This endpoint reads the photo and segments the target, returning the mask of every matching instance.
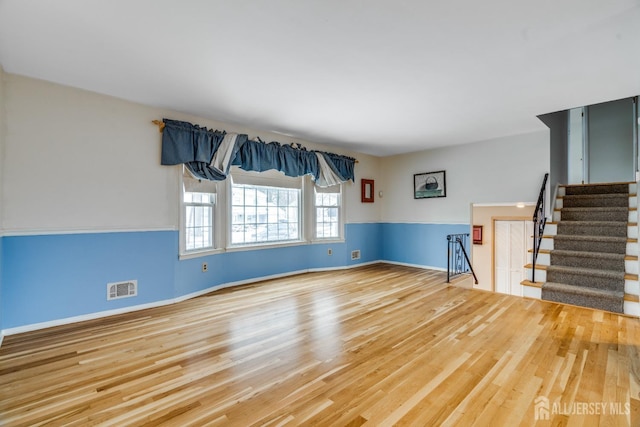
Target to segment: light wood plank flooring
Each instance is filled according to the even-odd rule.
[[[446,285],[446,273],[380,264],[351,270],[300,275],[220,291],[174,305],[8,337],[0,349],[0,424],[11,426],[66,425],[284,426],[289,425],[352,426],[431,425],[481,426],[582,425],[640,426],[640,325],[637,319],[597,311]],[[549,421],[535,419],[536,402],[541,416],[549,413]]]

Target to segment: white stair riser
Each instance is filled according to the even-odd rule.
[[[625,260],[625,272],[629,274],[639,274],[638,264],[638,260]]]
[[[535,282],[546,282],[546,270],[536,269],[535,278]],[[528,280],[532,280],[532,272],[531,268],[527,268],[525,269],[526,277]]]
[[[550,262],[550,254],[546,253],[539,253],[536,261],[536,265],[543,265],[547,266],[551,265]]]
[[[527,286],[523,286],[523,296],[525,297],[537,299],[541,299],[541,288]]]
[[[624,300],[623,309],[624,314],[631,316],[640,317],[640,303],[637,302],[625,301]]]
[[[540,249],[549,250],[553,250],[554,248],[553,239],[549,238],[543,238],[541,242]]]
[[[625,280],[625,293],[632,295],[640,295],[640,282],[636,280]]]
[[[554,236],[557,235],[557,224],[551,224],[547,223],[545,226],[544,233],[544,235]]]

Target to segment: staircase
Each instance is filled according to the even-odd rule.
[[[552,222],[547,222],[536,264],[536,283],[526,280],[522,282],[525,296],[636,316],[640,316],[640,288],[638,280],[638,236],[636,183],[606,184],[559,186]],[[531,265],[526,266],[530,278]]]

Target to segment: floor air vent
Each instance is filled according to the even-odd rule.
[[[356,260],[361,258],[361,255],[360,250],[355,250],[351,252],[351,260]]]
[[[137,280],[130,280],[132,281],[127,281],[107,284],[107,300],[110,300],[135,296],[137,295]]]

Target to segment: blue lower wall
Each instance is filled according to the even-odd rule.
[[[469,225],[374,223],[346,224],[344,243],[322,243],[285,247],[227,252],[180,261],[178,257],[179,235],[177,231],[126,232],[25,236],[6,236],[0,239],[0,329],[8,329],[169,300],[230,283],[312,269],[335,268],[382,260],[433,267],[446,268],[446,235],[450,233],[469,232]],[[106,301],[107,283],[138,279],[138,295],[130,298]],[[360,250],[360,260],[351,260],[352,250]],[[201,267],[203,262],[208,262],[208,272],[202,273]]]
[[[150,232],[104,233],[4,237],[2,280],[2,300],[3,328],[9,328],[98,312],[174,298],[174,262],[177,253],[178,237],[177,231]],[[138,279],[138,295],[134,298],[106,301],[107,283]]]
[[[128,232],[19,236],[5,236],[1,242],[3,249],[0,265],[0,311],[2,330],[168,300],[229,283],[311,269],[335,268],[382,259],[380,224],[348,224],[345,229],[345,242],[317,244],[252,250],[234,251],[179,261],[178,256],[179,235],[176,231]],[[138,283],[138,295],[130,298],[107,301],[106,296],[107,283],[136,279]],[[350,250],[361,249],[361,260],[351,261]],[[203,262],[208,262],[208,272],[202,273],[201,267]],[[332,255],[327,255],[328,248],[332,249]]]
[[[384,242],[382,252],[382,259],[389,261],[443,269],[447,269],[447,234],[469,233],[470,229],[469,224],[430,224],[408,223],[382,223],[382,241]]]

